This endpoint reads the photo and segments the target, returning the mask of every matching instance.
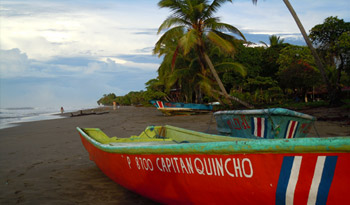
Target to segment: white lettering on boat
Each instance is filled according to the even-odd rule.
[[[130,169],[131,167],[131,161],[129,156],[127,156],[127,160],[129,167]]]
[[[151,160],[152,159],[137,157],[135,157],[135,162],[138,169],[140,170],[140,169],[148,171],[148,170],[153,171],[154,169],[153,164]],[[128,157],[127,156],[128,164],[129,164],[129,168],[131,168],[130,161],[129,163],[130,158]]]
[[[246,178],[251,178],[253,175],[253,170],[251,162],[248,158],[244,158],[242,161],[242,167],[243,173]],[[247,169],[245,167],[245,162],[247,162],[249,166],[250,173],[249,176],[246,172]]]
[[[195,158],[194,163],[197,173],[201,175],[204,175],[204,167],[202,162],[199,158]],[[200,161],[199,162],[199,163],[196,162]],[[199,164],[201,165],[196,165]]]
[[[225,170],[231,177],[235,177],[234,176],[229,170],[227,167],[228,162],[232,160],[230,158],[226,160],[225,161]]]
[[[140,157],[134,157],[135,165],[138,170],[151,171],[157,171],[169,173],[182,174],[196,174],[210,176],[223,176],[227,175],[231,177],[248,178],[253,178],[253,164],[249,158],[201,158],[197,157],[193,159],[190,157],[157,157],[154,161],[154,158]],[[132,161],[128,155],[126,158],[129,168],[132,169],[133,165]],[[153,165],[155,162],[155,166]]]

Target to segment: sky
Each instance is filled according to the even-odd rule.
[[[157,77],[157,71],[162,59],[152,55],[152,49],[160,36],[157,32],[159,26],[170,14],[170,10],[157,8],[157,0],[13,0],[0,0],[0,107],[81,106],[88,106],[97,105],[97,100],[105,94],[112,93],[121,96],[133,91],[145,90],[145,83],[151,79]],[[261,41],[268,42],[269,35],[279,35],[287,42],[298,45],[305,45],[298,29],[294,21],[282,0],[264,0],[255,5],[249,0],[234,0],[233,3],[225,3],[216,14],[224,22],[235,26],[243,33],[248,40],[257,43]],[[323,23],[324,19],[330,16],[335,16],[348,22],[350,21],[350,3],[346,0],[290,0],[307,32],[315,25]]]

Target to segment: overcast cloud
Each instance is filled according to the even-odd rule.
[[[152,49],[158,38],[157,31],[160,24],[170,14],[168,10],[157,8],[157,0],[121,0],[115,1],[105,0],[101,1],[83,0],[74,1],[62,0],[58,1],[22,0],[1,0],[0,5],[0,107],[29,106],[35,106],[94,105],[103,94],[114,93],[118,95],[124,95],[131,91],[143,90],[147,81],[157,76],[157,70],[161,60],[152,55]],[[259,1],[255,7],[250,0],[236,0],[233,4],[227,3],[218,11],[217,15],[224,22],[234,25],[243,32],[248,40],[255,42],[263,41],[268,42],[268,35],[278,34],[288,42],[300,45],[304,43],[290,14],[281,0],[271,0]],[[338,16],[346,21],[350,21],[350,7],[347,0],[322,0],[318,1],[306,0],[290,0],[308,32],[314,25],[322,23],[327,16]]]

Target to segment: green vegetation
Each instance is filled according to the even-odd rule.
[[[102,98],[101,98],[97,101],[98,105],[112,105],[114,100],[118,97],[113,93],[109,93],[111,94],[106,95],[108,94],[104,94]]]
[[[219,64],[214,67],[215,63],[212,59],[216,56],[209,56],[212,54],[220,53],[223,58],[233,57],[235,52],[235,37],[226,32],[238,35],[245,40],[243,35],[235,26],[220,22],[219,18],[213,15],[221,5],[227,1],[223,0],[214,0],[211,4],[206,0],[180,1],[162,0],[157,4],[161,8],[169,8],[173,13],[159,26],[158,35],[162,30],[167,30],[161,37],[155,46],[154,53],[160,56],[166,56],[164,61],[166,72],[171,72],[170,82],[172,87],[183,90],[177,81],[183,81],[189,79],[191,84],[185,88],[188,96],[195,92],[195,101],[201,103],[204,95],[209,96],[221,101],[218,95],[222,95],[227,99],[226,103],[231,104],[230,98],[221,80],[215,67],[224,67],[230,70],[235,69],[242,70],[242,66],[237,63],[230,61],[223,61],[221,57]],[[247,103],[236,98],[232,99],[245,106],[250,107]],[[182,58],[181,65],[177,64],[177,58]],[[181,78],[187,75],[187,79]]]
[[[350,70],[350,23],[332,16],[325,19],[324,23],[314,26],[311,30],[309,35],[313,43],[317,46],[319,54],[326,65],[328,69],[328,73],[327,77],[331,87],[328,92],[332,95],[329,96],[332,104],[340,104],[341,90],[342,84],[341,80],[344,72],[346,72],[349,76]]]
[[[158,78],[149,80],[146,84],[146,91],[131,92],[124,96],[117,96],[113,93],[103,96],[98,102],[99,104],[110,105],[114,102],[124,105],[147,105],[149,100],[158,99],[191,103],[204,103],[218,101],[229,107],[249,106],[262,107],[284,106],[297,108],[305,106],[305,102],[309,102],[306,106],[319,106],[334,102],[334,95],[338,101],[349,102],[349,93],[341,93],[341,88],[350,86],[350,24],[336,17],[328,17],[323,23],[312,28],[309,36],[315,46],[323,64],[326,65],[326,77],[333,89],[331,95],[327,85],[322,76],[313,54],[308,47],[287,44],[278,36],[271,36],[268,43],[262,42],[265,46],[251,47],[237,28],[225,23],[221,23],[219,18],[214,16],[216,9],[227,1],[212,1],[211,4],[206,0],[180,1],[161,0],[158,4],[161,8],[168,8],[173,12],[162,24],[159,28],[159,32],[166,30],[155,45],[154,53],[164,58],[158,70]]]

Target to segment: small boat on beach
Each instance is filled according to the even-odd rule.
[[[151,100],[150,103],[154,105],[161,112],[166,115],[188,115],[192,114],[205,113],[209,112],[213,110],[213,106],[211,105],[199,104],[189,103],[173,102],[169,102],[158,100]]]
[[[309,204],[343,204],[350,201],[350,196],[347,190],[350,180],[350,137],[314,138],[270,139],[249,138],[215,135],[198,132],[166,125],[167,126],[150,126],[138,136],[127,138],[108,137],[104,132],[96,128],[77,128],[83,144],[88,152],[90,157],[103,172],[114,181],[128,189],[155,201],[166,204]]]
[[[286,138],[284,139],[293,138],[305,138],[316,119],[315,117],[294,111],[282,108],[272,108],[268,109],[244,110],[232,110],[215,112],[214,114],[217,124],[217,129],[221,135],[239,136],[249,138]]]

